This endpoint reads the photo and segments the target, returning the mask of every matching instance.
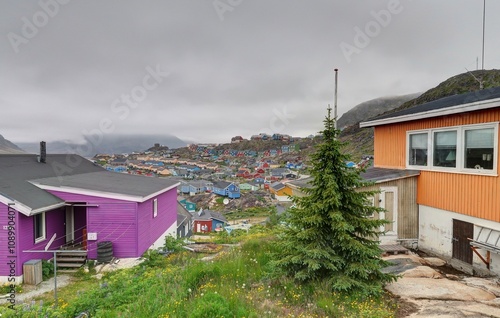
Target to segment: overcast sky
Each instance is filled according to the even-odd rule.
[[[32,1],[8,0],[0,2],[0,22],[2,37],[0,43],[0,134],[14,142],[67,140],[80,141],[84,134],[132,133],[141,134],[172,134],[184,140],[200,142],[228,142],[234,134],[246,137],[261,132],[305,136],[320,131],[328,103],[333,104],[334,86],[334,68],[339,68],[338,101],[339,116],[359,103],[378,97],[422,92],[457,74],[477,69],[477,57],[481,66],[483,0],[477,0],[391,0],[375,1],[279,0],[210,0],[144,1],[50,0]],[[485,70],[500,66],[500,19],[495,17],[500,10],[500,1],[486,0]]]

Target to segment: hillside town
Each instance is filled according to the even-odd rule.
[[[232,0],[190,1],[118,1],[18,0],[0,2],[1,31],[0,166],[0,318],[150,318],[284,318],[408,318],[500,318],[500,69],[500,42],[494,33],[500,31],[500,1],[413,1],[409,0],[341,1],[254,1]]]

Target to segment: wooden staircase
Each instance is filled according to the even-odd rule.
[[[87,257],[87,251],[83,250],[79,251],[66,251],[62,250],[56,253],[57,261],[57,266],[58,270],[69,272],[73,272],[84,265],[86,261]]]

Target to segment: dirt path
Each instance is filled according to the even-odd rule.
[[[54,291],[54,279],[53,277],[45,281],[42,281],[38,286],[30,285],[23,285],[24,289],[22,293],[16,293],[15,297],[16,303],[21,303],[46,293]],[[58,289],[68,285],[71,281],[71,277],[67,275],[57,275],[57,287]],[[0,299],[0,304],[4,304],[8,301],[5,299]]]

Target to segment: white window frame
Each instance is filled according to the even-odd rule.
[[[406,165],[408,168],[415,169],[419,169],[419,170],[423,168],[429,167],[430,161],[431,160],[430,155],[431,151],[430,146],[432,146],[430,132],[429,130],[417,130],[413,131],[408,131],[406,137]],[[422,134],[424,133],[428,134],[427,135],[427,164],[425,165],[411,165],[410,162],[410,136],[416,134]]]
[[[158,199],[156,198],[154,199],[153,200],[153,218],[156,218],[158,214]]]
[[[35,244],[44,241],[46,238],[46,221],[45,212],[42,212],[42,213],[34,215],[33,218],[33,227],[34,231],[33,232],[34,236],[34,240]],[[36,230],[35,218],[39,216],[40,215],[41,215],[42,231],[42,235],[38,237],[36,237]]]
[[[443,127],[432,129],[426,129],[407,131],[406,134],[406,144],[405,149],[406,155],[406,168],[410,169],[432,171],[436,171],[465,174],[486,175],[497,176],[498,154],[498,140],[499,122],[490,122],[488,123],[476,124],[457,126]],[[493,156],[493,170],[483,169],[477,169],[465,168],[465,132],[469,130],[474,130],[477,129],[494,129]],[[434,166],[433,158],[434,156],[434,134],[437,132],[444,132],[447,131],[457,131],[456,167],[450,167]],[[427,133],[428,141],[427,165],[423,166],[419,165],[410,165],[410,135]]]

